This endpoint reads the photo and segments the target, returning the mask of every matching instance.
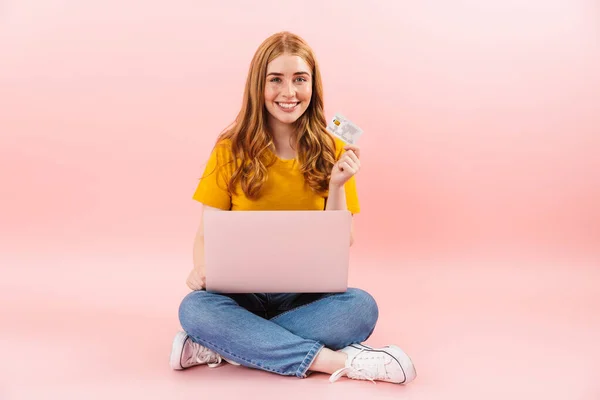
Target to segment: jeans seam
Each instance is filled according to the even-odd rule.
[[[228,359],[232,357],[237,358],[246,362],[257,368],[284,375],[294,375],[294,373],[285,373],[281,371],[275,370],[257,363],[251,360],[242,357],[230,352],[219,346],[207,340],[198,339],[195,337],[193,337],[194,341],[209,347],[204,344],[208,344],[212,348],[216,349],[218,353],[222,356],[226,355]]]
[[[307,371],[314,361],[318,353],[325,347],[323,343],[316,342],[301,363],[295,375],[300,378],[307,378]]]
[[[327,299],[333,296],[331,295],[333,294],[328,294],[323,297],[303,305],[286,311],[270,319],[272,321],[274,321],[279,318],[293,311],[296,311],[304,308],[316,303]]]
[[[315,343],[307,355],[303,360],[298,368],[297,372],[287,372],[287,373],[267,367],[253,361],[237,355],[207,340],[199,339],[193,337],[194,341],[200,343],[206,347],[210,346],[212,348],[216,349],[220,356],[228,356],[225,358],[237,358],[246,362],[257,368],[283,375],[292,376],[294,375],[298,377],[302,378],[306,377],[305,373],[308,368],[311,365],[309,364],[304,367],[307,359],[312,354],[311,361],[320,349],[325,346],[317,342]],[[302,376],[299,371],[304,371]],[[315,352],[315,347],[317,349]]]

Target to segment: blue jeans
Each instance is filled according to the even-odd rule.
[[[312,294],[220,294],[203,291],[193,291],[184,298],[179,309],[180,324],[192,340],[216,352],[225,358],[245,366],[284,375],[290,375],[304,378],[315,357],[323,347],[338,350],[351,344],[363,342],[373,333],[378,317],[378,307],[372,296],[361,289],[350,288],[344,293]]]

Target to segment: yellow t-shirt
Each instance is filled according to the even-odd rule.
[[[268,168],[268,178],[261,191],[260,197],[256,200],[250,200],[244,194],[239,181],[234,195],[230,196],[227,190],[227,183],[233,171],[233,159],[230,140],[224,140],[217,145],[211,153],[203,175],[193,195],[193,199],[198,201],[208,206],[226,210],[324,210],[326,196],[314,193],[309,186],[304,184],[304,178],[295,159],[285,160],[276,157],[276,162]],[[352,214],[360,213],[360,206],[357,193],[355,177],[353,176],[345,183],[345,189],[347,208]],[[344,144],[340,139],[334,137],[336,148],[336,161],[342,156]],[[224,174],[215,168],[225,165]]]

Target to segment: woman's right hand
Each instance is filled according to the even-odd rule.
[[[189,288],[193,290],[201,290],[205,288],[206,281],[205,278],[205,274],[197,268],[193,268],[189,274],[186,283]]]

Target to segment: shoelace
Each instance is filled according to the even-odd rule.
[[[214,368],[219,366],[222,362],[222,359],[220,355],[209,350],[197,343],[189,341],[192,347],[194,355],[189,358],[194,359],[197,363],[202,364],[206,363],[210,368]]]
[[[356,359],[358,365],[357,367],[351,366],[342,368],[336,371],[332,374],[330,378],[330,382],[334,382],[338,380],[341,376],[347,375],[349,378],[356,379],[368,380],[375,384],[376,384],[375,380],[377,379],[384,380],[389,378],[384,364],[383,369],[378,368],[378,363],[374,363],[368,366],[373,368],[378,372],[372,373],[369,368],[361,367],[361,364],[366,363],[364,361],[361,363],[361,360],[357,360],[359,355],[361,355],[365,350],[363,349],[355,356],[352,362],[353,364]]]
[[[350,378],[355,379],[359,379],[368,380],[375,384],[376,377],[371,376],[367,370],[363,368],[358,369],[351,367],[347,367],[340,369],[333,373],[330,378],[330,382],[334,382],[338,380],[342,376],[346,375]]]

